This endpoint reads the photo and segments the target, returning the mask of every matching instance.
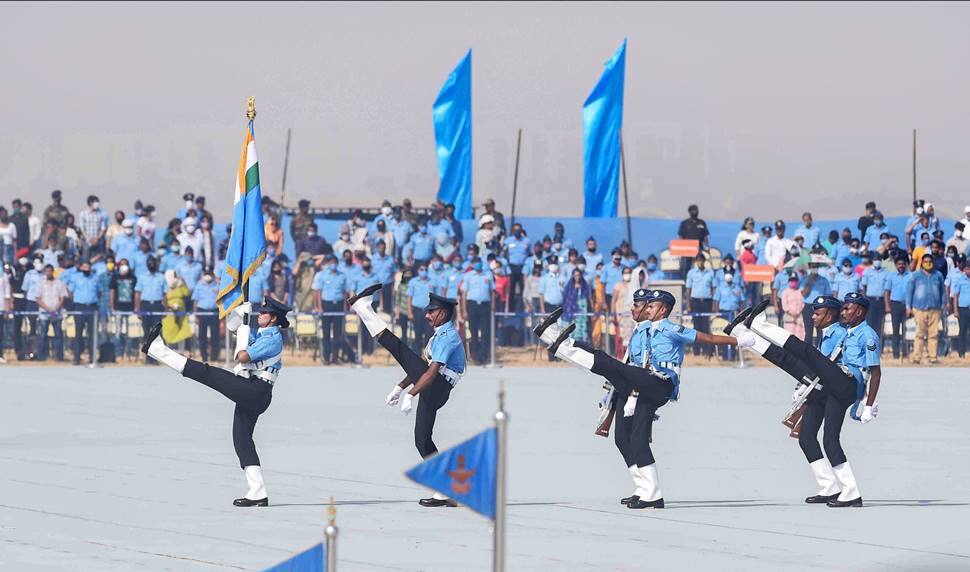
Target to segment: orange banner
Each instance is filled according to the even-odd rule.
[[[775,268],[769,265],[744,265],[742,274],[743,279],[746,283],[757,282],[762,282],[769,283],[773,281],[775,276]]]
[[[669,241],[669,250],[671,255],[677,257],[695,257],[699,251],[699,241],[695,240],[688,240],[677,239]]]

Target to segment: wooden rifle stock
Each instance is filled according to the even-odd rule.
[[[615,416],[616,410],[611,408],[606,416],[597,428],[596,427],[595,434],[596,436],[609,437],[610,428],[613,422]]]
[[[783,424],[790,429],[790,437],[797,439],[799,437],[801,420],[807,406],[807,403],[802,403],[802,405],[790,414],[783,420]]]

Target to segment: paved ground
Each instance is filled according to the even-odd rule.
[[[230,442],[231,404],[211,390],[160,368],[44,368],[0,369],[3,403],[0,427],[0,570],[154,570],[261,569],[320,540],[329,495],[339,501],[340,570],[487,570],[490,565],[490,522],[464,509],[422,509],[414,501],[426,493],[401,475],[418,460],[412,442],[412,421],[382,403],[399,374],[395,369],[287,368],[256,434],[274,507],[240,510],[230,504],[245,488]],[[631,512],[616,501],[631,491],[627,473],[611,442],[592,435],[600,382],[577,369],[475,369],[463,380],[439,418],[437,440],[442,449],[490,424],[499,378],[507,380],[511,421],[509,570],[640,570],[673,568],[689,570],[967,570],[970,566],[966,524],[970,519],[970,423],[963,408],[970,397],[968,369],[888,369],[881,396],[881,418],[866,427],[852,422],[844,431],[844,443],[858,475],[868,508],[838,511],[800,503],[815,487],[801,453],[780,422],[793,385],[770,369],[688,369],[681,403],[665,407],[654,436],[667,510]]]

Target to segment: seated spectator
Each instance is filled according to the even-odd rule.
[[[322,262],[322,256],[333,253],[333,249],[324,237],[319,235],[317,223],[311,223],[306,226],[305,235],[297,244],[296,251],[298,255],[305,252],[315,259],[318,258]]]
[[[265,223],[264,232],[267,246],[274,245],[277,252],[282,252],[284,245],[284,236],[283,231],[280,225],[279,217],[276,215],[271,215]]]

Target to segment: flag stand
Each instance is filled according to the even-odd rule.
[[[336,542],[338,534],[338,529],[335,523],[336,511],[333,497],[330,497],[328,511],[328,524],[324,531],[325,542],[324,569],[327,572],[335,572],[337,568]]]
[[[505,394],[505,387],[504,380],[500,380],[499,396],[499,407],[494,416],[497,436],[495,502],[495,519],[493,531],[493,572],[505,572],[505,547],[506,533],[505,529],[506,495],[507,443],[507,428],[509,417],[504,408]]]

